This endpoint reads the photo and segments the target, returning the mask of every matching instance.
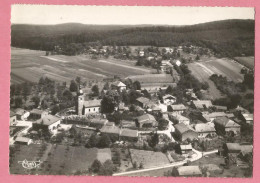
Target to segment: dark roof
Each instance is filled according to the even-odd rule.
[[[86,108],[91,107],[97,107],[101,106],[101,100],[87,100],[89,101],[84,101],[84,105]]]
[[[30,113],[37,114],[41,115],[41,114],[45,112],[45,111],[37,109],[32,109],[34,110],[30,111]]]
[[[103,125],[107,123],[109,121],[107,119],[97,118],[93,118],[95,119],[91,119],[90,122],[91,123],[99,124],[103,124]]]
[[[215,119],[215,123],[224,127],[236,127],[241,126],[232,120],[226,117],[218,117]]]
[[[146,104],[150,102],[150,99],[144,97],[140,97],[136,99],[138,101],[144,104]]]

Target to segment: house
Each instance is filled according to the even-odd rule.
[[[198,133],[198,137],[200,138],[204,138],[209,136],[212,137],[216,136],[216,131],[214,125],[214,123],[198,123],[200,124],[195,124],[194,126],[194,130]]]
[[[125,111],[129,111],[129,107],[125,106],[125,104],[123,103],[119,103],[118,107],[118,111],[121,113]]]
[[[121,127],[124,128],[135,128],[136,126],[136,125],[135,121],[131,121],[123,120],[121,122]]]
[[[198,133],[196,132],[195,131],[184,124],[183,123],[179,123],[179,124],[174,125],[175,130],[174,134],[177,140],[182,141],[184,141],[188,139],[193,140],[193,139],[197,139],[198,137]]]
[[[113,90],[117,90],[121,92],[124,90],[126,90],[126,86],[123,82],[119,81],[116,81],[111,84],[111,89]]]
[[[26,120],[29,116],[30,114],[31,113],[21,108],[17,108],[15,111],[15,113],[18,121],[19,120]]]
[[[202,118],[201,120],[205,122],[212,122],[218,117],[228,117],[228,115],[224,112],[214,112],[210,113],[202,113]]]
[[[171,105],[175,103],[176,103],[176,97],[175,97],[171,95],[168,94],[162,97],[163,101],[164,104],[167,105]]]
[[[33,120],[37,120],[42,118],[46,115],[49,114],[45,111],[37,109],[32,109],[34,110],[30,111],[30,115],[29,118]]]
[[[226,135],[224,134],[228,133],[232,133],[236,134],[240,133],[240,125],[235,122],[232,120],[226,117],[218,117],[214,120],[215,128],[218,134]]]
[[[145,114],[141,116],[140,116],[135,119],[136,125],[136,127],[140,128],[151,127],[157,126],[158,124],[153,115],[149,114]]]
[[[168,61],[163,60],[161,63],[161,66],[160,67],[162,72],[167,73],[168,72],[169,73],[173,68],[173,66],[168,59]]]
[[[140,97],[136,99],[136,101],[137,105],[143,108],[147,108],[150,104],[152,104],[151,100],[147,98],[143,97]]]
[[[192,148],[191,144],[186,144],[188,145],[180,145],[180,150],[181,154],[190,154],[188,153],[192,152]]]
[[[225,106],[213,105],[214,108],[218,111],[227,111],[227,107]]]
[[[108,123],[108,120],[107,119],[99,118],[94,118],[90,120],[89,127],[93,127],[97,129],[100,129],[101,128]]]
[[[178,114],[180,115],[181,114],[186,110],[186,107],[182,104],[176,104],[174,105],[169,105],[168,107],[168,111],[175,115]]]
[[[43,118],[39,119],[33,123],[33,129],[37,129],[50,130],[48,131],[52,132],[57,129],[61,122],[61,119],[55,116],[51,115],[45,115]]]
[[[17,136],[19,137],[15,138],[15,142],[16,144],[29,145],[32,143],[32,139],[25,137]]]
[[[233,154],[238,155],[240,153],[243,155],[250,153],[254,152],[253,151],[253,146],[251,145],[246,144],[232,143],[227,143],[223,144],[223,155],[228,156],[226,155]]]
[[[249,124],[253,124],[253,114],[251,113],[241,113],[241,118],[243,122]]]
[[[192,100],[192,104],[191,102],[192,106],[196,109],[200,109],[203,110],[208,109],[208,108],[213,106],[211,101],[209,100],[194,100],[193,102]]]
[[[14,112],[10,110],[9,119],[9,123],[12,124],[16,123],[17,119],[16,114]]]
[[[180,166],[182,167],[174,168],[172,173],[173,173],[174,176],[189,177],[201,177],[202,175],[202,173],[199,167],[200,166]]]
[[[190,126],[190,119],[178,114],[173,113],[175,114],[173,114],[169,113],[169,119],[172,121],[177,121],[177,123],[182,123],[188,126],[189,124]]]
[[[139,55],[140,57],[144,57],[144,53],[145,55],[144,51],[140,50],[142,51],[139,51]]]
[[[117,141],[119,138],[120,132],[120,128],[116,126],[105,126],[107,125],[103,126],[100,130],[101,134],[104,135],[108,135],[112,141]]]
[[[129,141],[134,142],[138,141],[138,132],[137,130],[125,129],[121,129],[120,136],[120,140],[125,141]]]
[[[180,60],[174,60],[173,63],[178,66],[180,66],[182,64]]]
[[[173,53],[174,49],[173,51],[173,48],[166,47],[165,50],[166,55],[167,53],[171,53],[169,54]]]
[[[87,115],[91,114],[100,113],[101,105],[101,100],[97,99],[93,100],[85,100],[85,99],[84,95],[78,97],[78,115]]]
[[[190,100],[198,100],[197,96],[196,95],[193,90],[194,89],[187,89],[185,93],[187,98]]]

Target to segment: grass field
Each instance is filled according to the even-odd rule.
[[[131,155],[132,163],[136,162],[138,167],[142,162],[144,168],[148,168],[162,165],[169,164],[169,161],[165,154],[164,154],[161,152],[148,151],[142,150],[131,149],[129,150]]]
[[[234,81],[235,82],[239,82],[243,81],[243,76],[240,72],[243,66],[239,64],[232,60],[226,59],[209,58],[209,59],[202,61],[188,64],[189,69],[191,70],[193,75],[200,81],[204,82],[208,82],[210,87],[209,89],[210,93],[214,99],[222,97],[222,96],[221,92],[217,89],[215,85],[209,78],[212,74],[216,74],[225,76],[230,80]]]
[[[37,82],[41,76],[46,76],[52,79],[60,82],[64,81],[69,82],[74,78],[78,76],[82,77],[82,81],[97,80],[101,80],[107,77],[111,77],[115,75],[122,77],[126,77],[130,75],[141,75],[152,72],[152,70],[148,68],[135,66],[135,62],[131,61],[124,61],[112,59],[107,59],[93,60],[86,56],[71,56],[57,55],[45,56],[45,51],[38,51],[25,49],[15,48],[11,48],[11,83],[20,83],[26,81]]]
[[[234,59],[241,64],[249,68],[250,69],[254,69],[254,62],[255,58],[252,56],[248,56],[250,57],[235,57]]]

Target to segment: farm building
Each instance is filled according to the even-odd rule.
[[[227,115],[225,112],[215,112],[211,113],[208,113],[202,114],[202,119],[201,120],[205,122],[212,122],[218,117],[228,117],[228,113]]]
[[[168,110],[170,113],[171,111],[173,115],[175,115],[179,114],[179,115],[183,113],[186,109],[186,107],[182,104],[175,104],[177,105],[172,105],[168,106]]]
[[[253,114],[251,113],[241,113],[241,119],[242,119],[244,123],[251,124],[253,124]]]
[[[120,132],[120,128],[116,126],[103,126],[100,130],[101,134],[103,135],[107,135],[109,136],[111,140],[115,141],[119,139]]]
[[[107,119],[99,118],[93,118],[95,119],[91,119],[89,125],[91,127],[95,127],[93,128],[100,129],[101,128],[108,123],[108,120]]]
[[[15,111],[15,113],[18,121],[19,120],[26,120],[29,116],[30,114],[31,113],[21,108],[17,108]]]
[[[198,137],[200,138],[204,138],[209,136],[211,137],[216,136],[216,131],[214,127],[214,123],[198,123],[200,124],[195,124],[194,126],[194,130],[198,133]]]
[[[17,118],[15,113],[14,112],[10,110],[10,112],[9,117],[10,115],[9,119],[9,123],[12,124],[16,123]]]
[[[126,86],[123,82],[119,81],[115,81],[117,82],[113,82],[111,85],[111,89],[120,91],[121,92],[124,90],[126,90]]]
[[[30,111],[30,115],[29,118],[33,120],[37,120],[42,118],[46,115],[49,114],[45,111],[37,109],[32,109],[34,110]]]
[[[195,131],[184,124],[183,123],[179,123],[179,124],[174,125],[175,130],[174,134],[177,140],[182,141],[184,141],[188,139],[193,140],[193,139],[197,139],[198,137],[198,133],[196,132]]]
[[[85,100],[85,99],[84,95],[82,95],[78,97],[78,115],[85,115],[99,113],[100,111],[101,104],[101,100]]]
[[[136,122],[136,126],[140,128],[150,127],[157,126],[158,123],[157,122],[153,115],[149,114],[144,114],[144,115],[137,117],[135,121]]]
[[[200,166],[180,166],[182,167],[174,168],[172,173],[173,173],[174,176],[189,177],[198,177],[202,176],[202,173],[199,167]]]
[[[235,134],[240,133],[240,125],[235,122],[232,120],[226,117],[219,117],[214,120],[215,126],[215,128],[218,134],[222,134],[223,135],[227,133],[228,132],[233,133]]]
[[[237,156],[240,152],[243,157],[245,155],[253,152],[253,146],[251,145],[246,144],[232,143],[227,143],[223,144],[223,155],[228,156],[226,155],[232,154],[236,154]]]
[[[131,141],[133,142],[138,140],[138,132],[137,130],[125,129],[121,129],[120,136],[120,140],[125,141]]]
[[[30,145],[32,143],[32,139],[25,137],[17,136],[19,137],[15,138],[15,143],[17,144]]]
[[[136,126],[136,125],[135,121],[132,121],[122,120],[121,123],[122,128],[135,128]]]
[[[162,97],[163,101],[164,104],[167,105],[171,105],[175,103],[176,103],[176,97],[175,97],[171,95],[168,94]]]
[[[144,108],[146,108],[153,104],[153,102],[149,99],[144,97],[140,97],[136,99],[136,104],[141,107]]]
[[[168,115],[170,120],[173,121],[177,121],[177,123],[182,123],[188,126],[189,124],[190,126],[190,119],[178,114],[173,114],[169,113],[169,115]]]
[[[51,115],[45,115],[43,118],[39,119],[33,123],[33,129],[38,129],[49,130],[50,132],[54,132],[54,130],[56,130],[60,124],[61,123],[61,119],[55,116]]]
[[[209,100],[196,100],[192,101],[192,107],[196,108],[194,109],[199,109],[203,110],[208,109],[208,108],[213,106],[211,101]]]
[[[186,144],[188,145],[180,145],[180,150],[181,154],[187,154],[191,152],[192,152],[192,148],[191,144]]]

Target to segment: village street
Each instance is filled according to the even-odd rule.
[[[112,174],[114,175],[112,176],[121,176],[130,175],[136,173],[144,172],[148,171],[161,169],[173,167],[177,166],[181,166],[185,164],[188,160],[192,162],[195,161],[199,160],[201,158],[206,155],[213,154],[218,152],[218,150],[215,150],[207,152],[201,152],[194,149],[191,150],[197,155],[190,158],[186,158],[186,159],[182,161],[169,164],[157,167],[150,168],[137,170],[125,172]]]

